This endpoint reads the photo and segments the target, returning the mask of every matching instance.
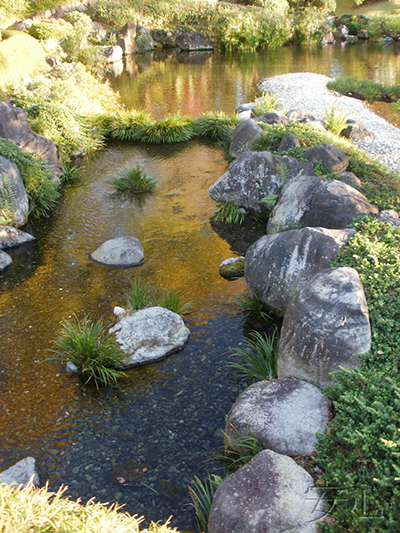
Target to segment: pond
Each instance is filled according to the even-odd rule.
[[[221,465],[212,457],[222,452],[225,417],[243,387],[226,366],[230,348],[244,341],[244,332],[251,327],[231,299],[246,290],[244,279],[228,282],[218,275],[219,264],[226,258],[243,253],[248,245],[260,236],[260,228],[251,223],[238,237],[222,231],[221,225],[209,224],[216,205],[208,196],[208,187],[229,167],[219,146],[194,142],[174,146],[131,146],[112,143],[89,159],[78,181],[66,186],[61,200],[53,215],[40,223],[30,223],[25,229],[37,238],[34,242],[8,251],[15,263],[0,276],[0,401],[1,470],[29,454],[36,459],[42,479],[49,480],[50,489],[55,490],[62,484],[69,486],[67,493],[74,499],[95,497],[99,501],[124,503],[126,512],[146,515],[146,520],[165,521],[173,514],[171,524],[183,530],[193,529],[188,486],[195,475],[202,479]],[[330,75],[340,72],[398,84],[399,75],[395,48],[357,46],[324,50],[282,49],[255,54],[199,56],[137,57],[124,73],[110,81],[128,106],[146,109],[155,118],[175,111],[194,116],[210,110],[222,110],[231,114],[240,102],[252,100],[258,93],[257,83],[266,76],[305,69]],[[124,305],[124,294],[138,277],[160,289],[175,289],[193,304],[193,312],[184,319],[192,334],[184,350],[159,363],[130,370],[119,388],[96,390],[85,386],[51,357],[52,342],[63,319],[84,313],[113,323],[113,307]],[[138,236],[146,252],[143,266],[128,269],[108,268],[91,262],[88,255],[107,239],[128,235]],[[158,182],[154,193],[138,202],[115,196],[107,180],[124,167],[138,164]]]

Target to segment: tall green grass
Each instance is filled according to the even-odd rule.
[[[146,173],[142,171],[141,167],[138,165],[132,168],[127,167],[118,174],[109,180],[108,183],[118,191],[116,192],[135,194],[141,194],[150,192],[156,187],[156,181]]]
[[[128,310],[137,310],[155,306],[163,307],[182,316],[190,312],[191,306],[191,302],[181,303],[181,299],[178,294],[174,289],[163,291],[158,290],[153,286],[140,279],[135,279],[131,284],[130,288],[125,294],[125,300]]]
[[[61,325],[61,333],[53,340],[56,347],[53,351],[56,357],[66,363],[71,361],[77,368],[77,372],[82,376],[86,383],[94,382],[95,386],[115,384],[124,374],[120,369],[120,365],[125,355],[113,338],[108,332],[109,326],[100,320],[94,322],[86,316],[79,320],[76,316],[69,320],[64,320]]]

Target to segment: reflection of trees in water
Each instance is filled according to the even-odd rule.
[[[168,53],[137,55],[129,56],[129,69],[116,79],[111,79],[112,86],[120,92],[122,100],[128,107],[147,110],[155,119],[178,111],[183,115],[197,116],[204,112],[220,110],[231,114],[240,103],[253,100],[259,93],[257,88],[260,81],[265,78],[290,72],[313,72],[330,76],[334,75],[353,76],[388,83],[400,83],[400,67],[397,61],[398,48],[394,45],[385,47],[371,43],[353,45],[326,47],[286,47],[258,52],[222,53],[214,52],[206,58],[207,53],[201,52],[197,55]]]

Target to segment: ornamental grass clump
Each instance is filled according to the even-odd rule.
[[[144,529],[140,527],[144,519],[143,517],[132,516],[122,511],[121,506],[114,504],[107,507],[107,504],[95,503],[92,498],[86,505],[82,505],[79,500],[75,502],[63,496],[68,487],[61,487],[56,493],[48,491],[48,485],[42,488],[28,487],[18,490],[3,482],[0,486],[0,531],[10,533],[59,533],[63,532],[76,533],[82,532],[89,533],[140,533],[178,533],[178,530],[169,528],[168,523],[161,525],[152,522],[149,527]]]
[[[70,320],[64,320],[61,325],[61,332],[54,340],[56,348],[52,350],[61,361],[73,363],[77,369],[78,374],[82,376],[86,383],[93,382],[97,388],[102,385],[116,384],[118,380],[126,375],[120,369],[121,362],[125,355],[112,337],[108,332],[109,326],[105,324],[101,320],[94,322],[85,315],[81,320],[75,316]]]
[[[193,126],[196,135],[202,138],[220,142],[225,146],[229,145],[231,141],[232,133],[239,120],[236,116],[231,117],[220,111],[216,112],[211,112],[204,114],[195,120]]]
[[[171,289],[166,291],[159,291],[154,287],[139,279],[135,279],[131,284],[130,289],[125,294],[125,301],[129,311],[133,311],[155,306],[163,307],[181,316],[190,312],[191,302],[181,303],[181,299],[175,290]]]
[[[274,111],[279,108],[279,98],[277,94],[273,94],[266,92],[260,97],[255,100],[255,107],[251,113],[257,117],[265,113],[269,112]]]
[[[243,348],[237,347],[232,350],[231,358],[239,359],[227,362],[227,366],[235,371],[241,379],[245,381],[247,385],[263,380],[267,380],[277,378],[277,354],[279,342],[279,338],[275,331],[270,337],[256,331],[252,331],[249,335],[249,339],[245,339]]]
[[[142,171],[141,167],[138,165],[132,168],[127,167],[119,174],[108,180],[108,183],[120,193],[140,194],[151,192],[156,186],[156,181],[146,173]]]
[[[330,110],[325,109],[324,121],[332,133],[338,136],[340,136],[343,131],[347,128],[348,124],[349,114],[344,111],[340,112],[336,106],[332,106]]]
[[[197,530],[202,533],[208,533],[208,518],[212,502],[216,491],[223,480],[221,476],[214,474],[209,474],[206,479],[202,482],[196,475],[192,481],[193,487],[189,486],[188,489],[194,511]]]

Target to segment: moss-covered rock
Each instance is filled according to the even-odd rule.
[[[230,258],[224,261],[220,264],[219,271],[220,275],[224,278],[228,280],[233,280],[244,276],[244,257],[236,257],[234,258]]]

